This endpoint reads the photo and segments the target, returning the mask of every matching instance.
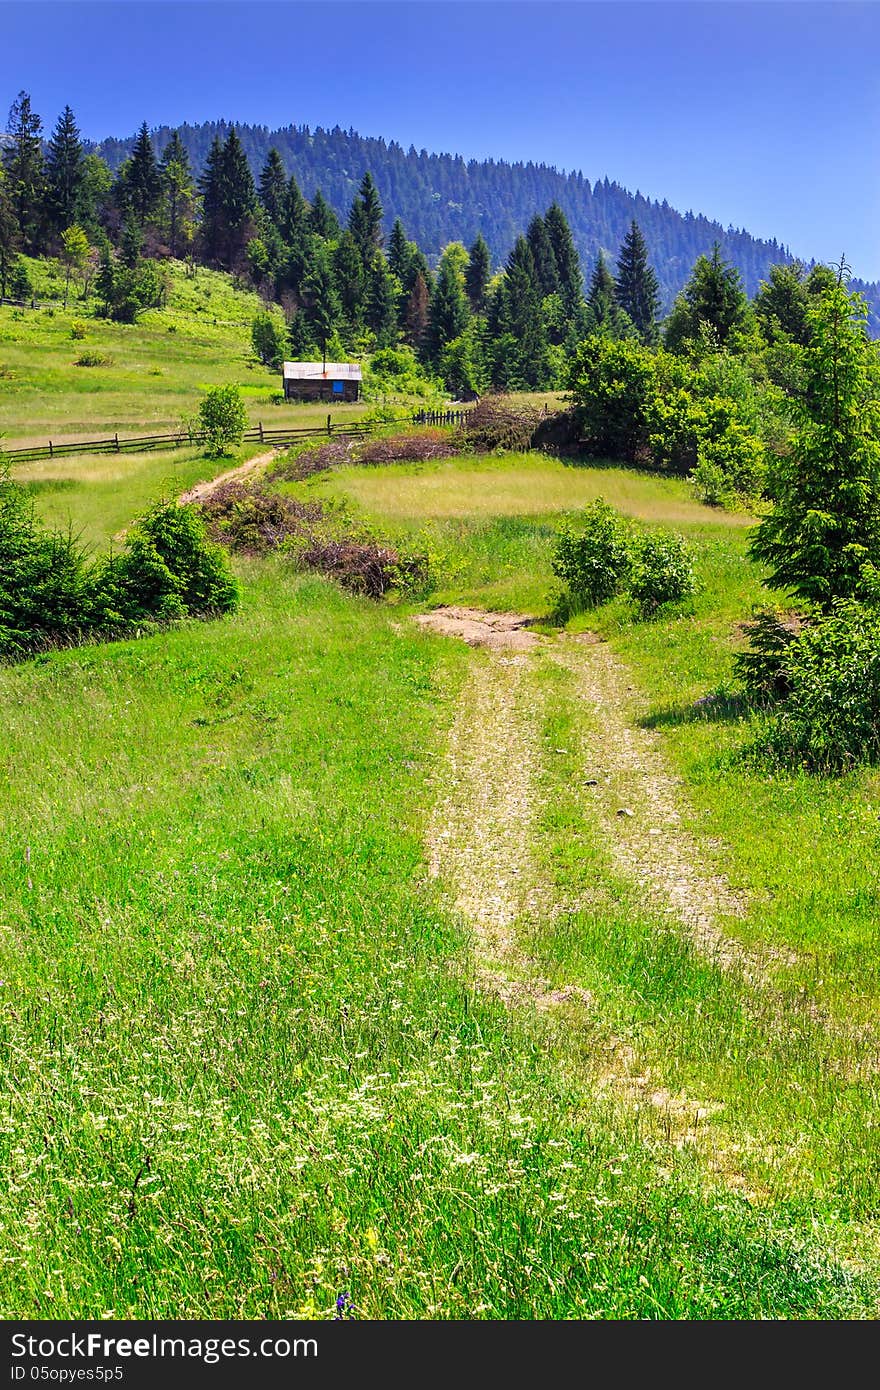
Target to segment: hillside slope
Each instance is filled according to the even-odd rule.
[[[271,147],[276,147],[307,198],[319,187],[337,212],[346,215],[363,174],[368,168],[375,179],[385,211],[386,230],[399,215],[408,233],[428,255],[436,257],[447,242],[458,239],[469,245],[481,231],[498,266],[532,216],[557,201],[568,218],[585,268],[601,249],[614,258],[633,217],[638,221],[648,241],[666,309],[686,279],[696,258],[718,240],[725,255],[740,270],[748,293],[753,295],[772,264],[792,259],[789,249],[775,240],[759,240],[742,229],[726,228],[705,216],[678,212],[665,202],[653,201],[606,178],[592,182],[580,172],[564,173],[544,164],[465,160],[459,155],[433,153],[344,130],[292,125],[277,129],[238,123],[234,124],[256,175]],[[200,173],[215,135],[224,138],[234,123],[221,121],[179,127],[195,169]],[[134,137],[123,139],[108,138],[95,148],[114,169],[129,155]],[[880,285],[854,282],[867,297],[880,323]],[[164,125],[152,133],[157,150],[163,149],[173,131]]]

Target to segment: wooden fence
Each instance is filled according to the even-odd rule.
[[[182,430],[166,434],[120,438],[118,433],[106,439],[65,443],[49,440],[47,444],[4,449],[0,442],[0,457],[21,463],[81,454],[136,453],[160,449],[175,449],[203,443],[206,436],[200,433]],[[278,429],[267,429],[260,423],[243,434],[244,441],[280,448],[320,437],[354,437],[363,436],[388,428],[385,422],[334,421],[329,413],[324,426]],[[467,417],[467,411],[420,411],[413,416],[411,423],[417,425],[462,425]]]

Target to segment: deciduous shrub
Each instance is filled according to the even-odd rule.
[[[75,361],[74,365],[82,367],[104,367],[113,365],[113,359],[109,355],[103,354],[97,351],[91,350],[81,354],[79,358]]]
[[[247,412],[240,392],[235,385],[223,385],[210,388],[199,405],[198,422],[200,432],[204,435],[207,454],[216,457],[222,456],[241,443],[247,424]]]
[[[696,591],[697,585],[693,562],[684,538],[677,534],[665,531],[651,531],[642,535],[633,543],[631,562],[627,577],[627,588],[643,615],[650,615],[664,605],[682,602]]]
[[[655,358],[649,350],[633,340],[615,340],[594,336],[581,343],[571,364],[568,384],[583,434],[593,455],[634,463],[648,459],[650,428],[657,397],[657,380]]]
[[[565,585],[569,598],[575,607],[594,607],[609,600],[617,593],[632,564],[633,543],[630,525],[602,499],[598,499],[585,510],[582,524],[578,526],[565,525],[560,532],[551,562],[552,573]]]

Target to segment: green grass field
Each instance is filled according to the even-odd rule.
[[[250,335],[252,319],[262,306],[257,295],[232,288],[228,276],[199,267],[191,280],[182,265],[172,264],[168,309],[146,311],[136,325],[119,325],[85,315],[82,306],[20,310],[0,305],[0,436],[8,447],[91,438],[166,432],[176,428],[184,416],[194,414],[206,386],[236,383],[244,394],[252,424],[262,419],[268,429],[320,424],[326,420],[327,406],[278,403],[281,374],[267,370],[254,356]],[[61,287],[50,277],[50,263],[30,262],[40,294],[61,294]],[[74,365],[84,352],[94,352],[109,360],[107,365],[88,367]],[[334,419],[352,418],[364,411],[362,406],[334,406]],[[85,323],[85,339],[74,339],[70,333],[75,322]]]
[[[430,549],[437,585],[429,600],[532,611],[550,636],[522,661],[479,652],[416,627],[413,604],[359,601],[281,559],[237,561],[245,598],[236,616],[0,667],[0,820],[0,1072],[2,1076],[0,1317],[332,1317],[337,1294],[350,1291],[358,1318],[874,1318],[878,1307],[877,864],[880,860],[880,777],[865,770],[837,780],[774,774],[742,758],[759,720],[730,698],[696,706],[707,692],[728,689],[740,622],[767,593],[747,553],[749,519],[698,507],[684,483],[610,468],[574,468],[544,457],[517,456],[341,471],[283,487],[297,496],[334,497],[381,535]],[[700,948],[621,866],[613,796],[636,798],[635,787],[599,785],[614,752],[583,680],[591,661],[590,629],[623,672],[608,720],[664,760],[686,811],[667,844],[689,843],[708,876],[722,875],[746,907],[722,923],[734,962]],[[620,599],[554,632],[550,551],[561,519],[600,494],[644,525],[673,525],[693,546],[702,587],[689,610],[642,623]],[[491,758],[471,768],[475,792],[528,784],[535,815],[522,814],[529,863],[506,865],[500,882],[477,814],[471,829],[486,858],[468,861],[488,904],[523,876],[539,905],[515,918],[497,961],[450,889],[448,858],[431,872],[444,806],[469,780],[454,740],[488,736]],[[218,467],[186,450],[177,455],[58,461],[21,470],[43,516],[103,545],[160,491],[178,491]],[[517,814],[494,826],[489,831],[516,844]],[[636,801],[631,834],[656,828]]]

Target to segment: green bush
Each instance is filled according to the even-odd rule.
[[[80,320],[75,320],[71,326],[71,338],[74,340],[84,340],[87,336],[87,327],[86,323]]]
[[[583,435],[594,455],[634,463],[649,458],[649,436],[657,395],[657,372],[655,359],[651,351],[633,340],[618,341],[592,336],[581,343],[572,362],[568,384]]]
[[[233,385],[211,387],[199,405],[198,426],[205,439],[207,454],[218,458],[241,444],[247,424],[247,413],[240,391]]]
[[[815,772],[840,772],[861,763],[880,762],[880,609],[852,600],[837,601],[829,614],[806,626],[785,648],[784,670],[788,693],[768,727],[767,747],[774,759],[787,765],[798,765]]]
[[[633,543],[630,525],[600,497],[586,509],[582,525],[576,528],[566,524],[560,531],[551,561],[552,572],[566,587],[569,604],[574,608],[594,607],[607,601],[616,594],[627,576],[632,562]]]
[[[131,622],[152,618],[161,620],[231,611],[238,605],[239,590],[223,548],[208,539],[204,520],[196,508],[164,500],[149,510],[128,533],[123,553],[109,558],[100,568],[100,589],[104,600],[104,623]]]
[[[103,354],[97,351],[91,350],[81,354],[76,360],[73,365],[83,367],[104,367],[113,365],[113,359],[109,355]]]
[[[644,534],[633,544],[631,564],[627,578],[627,588],[643,615],[650,615],[664,605],[682,602],[696,592],[697,583],[692,559],[684,538],[674,533],[663,531],[653,531]]]

